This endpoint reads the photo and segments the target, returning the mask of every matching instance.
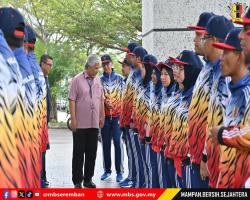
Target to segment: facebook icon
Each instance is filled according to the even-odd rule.
[[[10,192],[8,191],[3,191],[2,196],[4,197],[2,198],[8,199],[6,198],[10,198]]]

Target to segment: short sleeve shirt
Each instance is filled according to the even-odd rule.
[[[103,100],[103,88],[99,77],[96,76],[92,81],[89,81],[90,78],[86,72],[84,72],[79,74],[74,77],[71,83],[69,94],[69,99],[76,102],[76,111],[77,129],[95,128],[99,128],[99,124],[101,109],[101,104]]]

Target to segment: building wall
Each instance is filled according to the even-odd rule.
[[[197,23],[199,15],[203,12],[213,12],[218,15],[223,15],[230,18],[230,10],[228,7],[232,3],[240,2],[248,5],[250,4],[250,0],[245,1],[237,0],[239,1],[221,0],[212,0],[208,1],[202,0],[142,0],[142,42],[143,46],[147,49],[149,53],[154,54],[161,61],[166,59],[169,55],[173,56],[177,56],[181,51],[185,49],[194,50],[193,43],[194,31],[183,31],[189,25],[194,25]],[[164,29],[162,32],[161,30],[155,31],[151,31],[154,29]],[[173,29],[178,29],[174,31]]]

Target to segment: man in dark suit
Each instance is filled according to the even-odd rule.
[[[46,54],[45,54],[41,56],[40,61],[40,65],[44,75],[46,86],[47,93],[46,97],[47,107],[47,123],[49,122],[50,118],[50,113],[52,108],[51,103],[51,95],[50,88],[49,84],[48,75],[53,65],[53,58],[50,56]],[[45,164],[46,156],[46,151],[42,153],[42,173],[41,171],[42,186],[46,187],[47,185],[48,187],[49,183],[47,180],[46,173],[46,162]],[[47,148],[45,149],[49,149],[49,143],[47,143]]]

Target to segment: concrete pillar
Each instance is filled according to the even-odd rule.
[[[193,43],[193,39],[194,35],[193,31],[187,31],[186,27],[189,25],[196,25],[199,15],[203,12],[213,12],[218,15],[223,15],[230,18],[230,11],[229,7],[231,3],[237,3],[235,2],[245,3],[248,5],[250,4],[250,0],[245,1],[237,0],[239,1],[221,0],[210,0],[208,1],[202,0],[142,0],[142,42],[143,46],[148,50],[148,52],[156,56],[161,61],[165,60],[169,56],[177,56],[181,51],[185,49],[194,50]]]

